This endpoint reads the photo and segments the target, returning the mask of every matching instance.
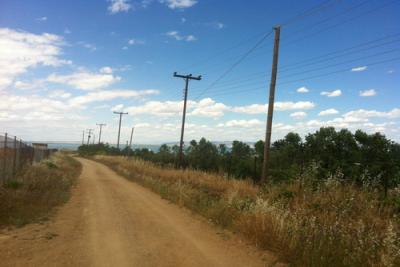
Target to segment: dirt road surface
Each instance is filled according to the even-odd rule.
[[[239,267],[252,266],[272,266],[273,257],[265,252],[261,252],[243,242],[236,236],[215,227],[202,218],[161,198],[151,191],[121,177],[104,165],[85,159],[78,159],[84,166],[77,186],[73,190],[71,200],[64,205],[45,223],[28,225],[19,229],[0,231],[0,266],[110,266],[114,267],[125,266],[194,266],[209,267],[216,266]]]

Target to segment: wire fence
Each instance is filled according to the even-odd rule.
[[[42,144],[34,143],[30,144],[26,143],[14,136],[4,133],[6,134],[0,134],[0,183],[4,183],[14,178],[27,166],[31,165],[49,157],[57,149],[48,149],[46,144]]]

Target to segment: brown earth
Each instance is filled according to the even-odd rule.
[[[217,228],[202,218],[161,198],[153,192],[123,178],[104,165],[85,159],[79,159],[83,166],[82,174],[69,202],[60,208],[49,221],[38,224],[32,224],[19,229],[4,230],[0,231],[0,266],[144,266],[230,266],[274,266],[274,257],[269,253],[260,251],[242,241],[238,236]]]

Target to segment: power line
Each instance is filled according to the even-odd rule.
[[[347,55],[352,54],[358,53],[380,47],[399,42],[400,39],[393,40],[383,43],[361,49],[356,48],[359,48],[389,39],[400,35],[400,33],[395,34],[391,35],[385,37],[362,43],[344,49],[338,50],[304,60],[288,65],[281,66],[279,73],[284,73],[293,69],[298,69],[303,67],[322,63],[327,61],[334,60]],[[250,84],[242,84],[242,82],[254,81],[254,78],[248,78],[244,79],[240,78],[241,79],[235,79],[220,83],[217,89],[224,88],[230,89],[229,88],[233,89],[241,85],[251,85],[255,83],[251,82]],[[266,72],[258,72],[247,75],[247,77],[264,77]],[[231,85],[235,85],[232,88]],[[356,51],[352,51],[356,49],[357,49]]]
[[[292,77],[295,76],[320,70],[331,68],[337,66],[354,62],[366,59],[395,52],[400,51],[399,49],[393,49],[391,50],[390,50],[371,55],[345,61],[338,63],[333,64],[326,66],[321,67],[292,74],[281,77],[279,79]],[[223,86],[215,88],[216,89],[224,89],[222,90],[214,90],[214,92],[231,92],[230,90],[232,89],[241,88],[245,86],[257,85],[265,83],[265,79],[257,81],[250,79],[249,78],[248,82],[241,83],[237,83],[233,86]]]
[[[300,81],[306,81],[311,80],[317,78],[328,76],[335,74],[347,72],[351,71],[347,67],[346,69],[342,69],[322,74],[315,75],[307,77],[300,79],[287,81],[279,82],[279,86],[280,85],[288,84]],[[248,92],[260,90],[265,88],[265,85],[264,87],[260,87],[241,89],[239,90],[229,91],[229,94],[242,93],[248,93]],[[400,60],[400,57],[396,58],[369,63],[365,64],[370,67],[372,66],[390,62]],[[213,96],[226,95],[227,91],[219,91],[215,94],[210,95]]]
[[[214,54],[208,57],[202,61],[190,64],[183,68],[181,69],[186,69],[203,65],[208,62],[214,60],[214,59],[223,55],[230,51],[234,50],[234,49],[239,47],[246,43],[247,43],[256,38],[265,34],[265,32],[261,33],[260,33],[241,41],[234,45],[228,48],[222,49]]]
[[[194,99],[197,100],[203,95],[216,84],[225,77],[237,66],[241,63],[258,47],[273,33],[273,30],[270,31],[270,32],[263,36],[263,38],[258,41],[255,45],[244,54],[230,67],[221,75],[215,80],[205,89]]]
[[[370,0],[366,0],[362,2],[355,5],[351,6],[338,14],[328,17],[324,19],[302,28],[298,30],[293,33],[290,34],[294,35],[293,34],[301,33],[301,32],[309,30],[315,27],[315,26],[319,26],[333,19],[335,19],[339,16],[341,16],[348,13],[353,10],[358,8],[370,2]]]
[[[325,69],[341,65],[358,61],[374,57],[391,53],[395,52],[400,51],[399,49],[393,49],[391,50],[390,50],[375,54],[368,56],[361,57],[354,59],[345,61],[338,63],[333,64],[326,66],[313,69],[300,72],[281,77],[282,78],[286,78],[295,76],[307,73]]]
[[[363,49],[357,49],[364,46],[390,38],[400,35],[400,33],[396,34],[388,37],[376,39],[373,41],[371,41],[353,46],[345,49],[339,50],[322,55],[314,57],[285,66],[284,64],[284,66],[280,68],[280,72],[289,70],[289,69],[302,67],[310,65],[315,64],[340,57],[350,54],[357,53],[380,47],[400,41],[400,39],[398,39],[381,44],[376,45],[371,47],[368,47]],[[339,54],[345,52],[349,52],[342,55],[333,57],[332,57],[328,57],[334,55]],[[322,59],[326,57],[330,58],[326,59]],[[356,49],[358,50],[354,51],[351,51],[355,49]],[[303,64],[303,63],[307,63],[308,64]]]
[[[182,69],[192,68],[193,67],[197,67],[215,59],[216,58],[221,56],[251,41],[260,36],[266,35],[265,34],[265,32],[262,32],[245,39],[230,47],[223,49],[222,49],[211,56],[207,57],[205,60],[188,65]],[[329,7],[336,2],[340,2],[344,0],[327,0],[322,3],[315,6],[299,14],[294,16],[283,23],[282,26],[287,26],[294,23],[296,21],[303,19],[312,15],[320,11]],[[325,5],[330,4],[327,6]],[[328,3],[331,2],[333,3]]]
[[[282,27],[285,27],[294,23],[300,20],[315,14],[329,7],[337,2],[341,2],[343,0],[327,0],[323,2],[314,7],[313,7],[294,17],[282,23]]]
[[[282,85],[292,83],[300,81],[310,80],[313,79],[330,75],[343,72],[348,72],[349,70],[347,67],[346,69],[342,69],[340,70],[327,73],[318,75],[310,76],[302,79],[287,81],[279,84]],[[377,65],[389,62],[400,60],[400,57],[396,58],[393,58],[388,60],[378,61],[379,62],[368,63],[364,65],[370,66]]]
[[[342,21],[338,23],[324,28],[318,31],[302,37],[289,42],[290,43],[285,43],[284,41],[284,46],[290,45],[298,42],[302,40],[307,39],[320,33],[325,32],[334,28],[342,25],[347,23],[348,22],[355,20],[365,15],[372,13],[388,6],[397,2],[400,2],[397,0],[392,0],[394,1],[390,1],[384,4],[367,11],[367,12],[362,13],[357,16],[354,16],[346,20]]]

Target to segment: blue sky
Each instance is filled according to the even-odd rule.
[[[400,54],[400,2],[392,0],[317,1],[313,0],[293,1],[233,0],[229,1],[193,0],[112,0],[64,1],[0,0],[0,130],[30,140],[67,141],[80,140],[84,129],[96,128],[96,123],[107,123],[103,136],[105,141],[116,142],[117,118],[111,110],[122,110],[130,113],[123,118],[122,140],[128,140],[131,126],[135,126],[135,142],[140,143],[158,143],[176,141],[179,137],[184,81],[173,77],[173,71],[185,74],[203,75],[203,80],[190,82],[186,140],[203,137],[218,141],[238,140],[253,141],[264,138],[266,112],[272,55],[273,33],[248,56],[219,82],[213,83],[234,64],[277,24],[282,24],[279,68],[274,119],[273,139],[281,138],[290,131],[306,134],[324,126],[382,132],[392,139],[400,141],[400,94],[399,90]]]

